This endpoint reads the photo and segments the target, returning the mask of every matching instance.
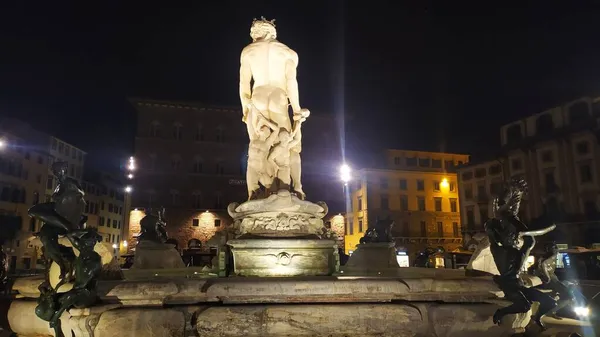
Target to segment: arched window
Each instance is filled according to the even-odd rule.
[[[568,111],[569,117],[569,122],[572,123],[580,122],[581,121],[586,120],[590,117],[590,113],[588,104],[585,102],[579,102],[570,106]]]
[[[549,134],[554,129],[554,125],[552,117],[552,115],[548,113],[541,115],[536,119],[536,132],[539,134]]]
[[[193,173],[202,173],[203,167],[203,161],[201,157],[197,156],[194,159],[192,170]]]
[[[202,125],[198,125],[196,129],[195,140],[198,141],[204,141],[204,134]]]
[[[173,128],[173,138],[177,140],[181,140],[182,138],[182,124],[180,123],[174,123]]]
[[[181,157],[178,155],[173,155],[171,159],[171,168],[174,170],[179,170],[181,167]]]
[[[216,142],[224,142],[224,132],[223,127],[219,126],[216,130]]]
[[[180,195],[178,190],[172,190],[170,191],[171,203],[173,205],[179,205]]]
[[[192,195],[192,208],[196,209],[200,209],[202,205],[202,195],[200,191],[194,191]]]
[[[513,144],[517,143],[522,140],[522,135],[521,126],[517,124],[516,124],[507,128],[506,133],[507,144]]]
[[[150,128],[150,136],[153,137],[160,137],[160,123],[157,121],[153,121]]]

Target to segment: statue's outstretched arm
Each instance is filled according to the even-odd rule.
[[[297,77],[298,56],[295,52],[291,51],[293,54],[290,58],[286,63],[286,71],[287,93],[290,104],[294,113],[298,113],[301,109],[299,101],[299,97]]]

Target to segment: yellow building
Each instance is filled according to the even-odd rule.
[[[398,249],[404,251],[409,255],[411,263],[416,255],[428,247],[436,247],[441,246],[448,250],[457,249],[462,243],[460,223],[460,209],[458,197],[457,178],[454,168],[469,161],[469,155],[397,150],[386,150],[384,163],[381,168],[364,168],[355,173],[350,184],[351,208],[348,218],[345,239],[345,253],[351,254],[369,226],[375,223],[378,218],[389,218],[396,222],[392,232]]]

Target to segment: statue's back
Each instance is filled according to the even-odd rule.
[[[254,80],[254,87],[270,85],[285,89],[286,83],[286,69],[287,63],[291,60],[295,62],[297,58],[295,52],[285,45],[277,41],[259,41],[249,45],[243,50],[242,55],[243,59],[249,64],[252,71],[252,75]]]

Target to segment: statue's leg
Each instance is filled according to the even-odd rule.
[[[293,148],[290,152],[290,171],[291,179],[293,183],[293,190],[299,194],[300,199],[305,199],[305,193],[303,192],[301,180],[301,159],[300,152]]]
[[[258,175],[255,169],[250,165],[248,165],[246,175],[246,179],[248,191],[248,200],[252,200],[255,191],[259,189],[260,187],[258,183]]]
[[[267,109],[264,111],[268,111],[269,115],[269,119],[281,128],[285,129],[289,132],[291,132],[291,123],[288,110],[288,100],[286,92],[282,89],[278,88],[273,88],[270,92],[268,96],[267,103]]]
[[[280,167],[277,173],[277,176],[280,184],[278,188],[280,190],[284,189],[285,190],[289,190],[291,186],[290,166],[284,166]]]
[[[535,288],[524,288],[522,291],[526,298],[530,301],[534,301],[539,302],[539,306],[536,314],[531,317],[542,329],[546,328],[542,322],[542,317],[549,313],[553,309],[557,306],[556,300],[547,294],[546,294]]]
[[[67,264],[66,260],[61,251],[61,246],[58,241],[59,230],[46,223],[42,225],[39,237],[44,249],[44,255],[46,259],[50,261],[48,265],[48,271],[53,261],[60,267],[60,279],[64,278],[67,273]]]
[[[517,279],[508,279],[500,277],[495,277],[494,280],[498,284],[499,288],[503,291],[506,299],[512,302],[512,304],[506,307],[498,309],[494,315],[493,318],[494,323],[499,324],[504,316],[510,314],[526,313],[531,307],[531,303],[522,291],[523,288],[519,286]]]

